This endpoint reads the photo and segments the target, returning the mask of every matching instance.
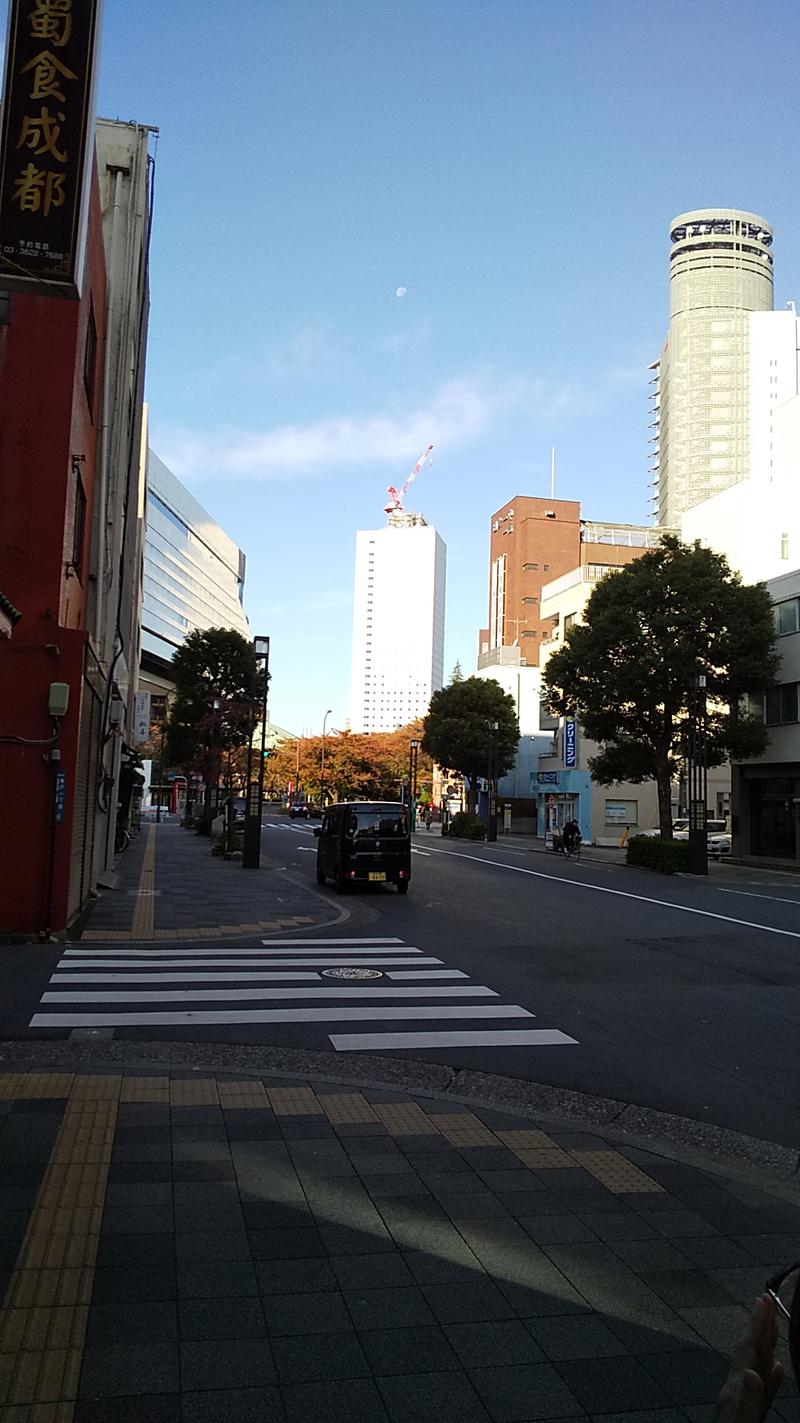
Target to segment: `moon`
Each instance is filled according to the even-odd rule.
[[[396,289],[396,297],[402,299],[407,295],[407,289],[405,286],[401,286]]]

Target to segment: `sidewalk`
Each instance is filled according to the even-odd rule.
[[[263,866],[258,870],[243,870],[240,862],[227,861],[211,854],[211,840],[181,828],[176,819],[158,824],[143,824],[138,836],[118,861],[116,888],[104,890],[80,924],[77,936],[86,941],[138,940],[176,940],[250,935],[329,923],[336,915],[313,890]]]
[[[42,1048],[42,1070],[0,1075],[0,1177],[4,1303],[0,1324],[0,1416],[4,1423],[319,1423],[457,1423],[584,1418],[655,1423],[705,1423],[745,1313],[770,1271],[800,1255],[800,1203],[642,1150],[448,1101],[301,1080],[120,1067],[76,1072]],[[786,1384],[775,1411],[788,1420],[798,1402]]]

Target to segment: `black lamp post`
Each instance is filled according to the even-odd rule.
[[[415,829],[416,819],[416,808],[418,765],[418,756],[420,744],[420,740],[415,738],[410,741],[409,758],[409,774],[408,778],[409,790],[409,816],[411,829]]]
[[[700,673],[695,676],[690,698],[689,713],[689,738],[687,762],[687,783],[689,819],[689,872],[695,874],[708,874],[707,817],[707,756],[706,733],[707,711],[707,682],[705,673]]]
[[[323,721],[321,745],[321,761],[320,784],[320,810],[324,812],[325,753],[325,748],[326,726],[328,716],[332,714],[332,709],[327,709],[324,715]]]
[[[499,722],[495,720],[489,723],[489,742],[487,771],[488,789],[488,813],[487,842],[497,842],[497,779],[498,743]]]
[[[260,869],[261,839],[264,789],[268,687],[269,681],[269,657],[270,637],[255,637],[254,642],[255,657],[263,666],[263,676],[261,694],[261,751],[259,765],[256,809],[253,808],[252,761],[252,720],[248,754],[246,808],[242,864],[243,868]]]

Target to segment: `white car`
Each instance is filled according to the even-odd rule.
[[[732,839],[731,834],[727,832],[721,833],[709,833],[708,838],[708,853],[711,858],[719,858],[725,855],[730,855],[732,847]]]

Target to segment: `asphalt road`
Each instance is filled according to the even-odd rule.
[[[535,1015],[535,1022],[498,1020],[496,1032],[548,1028],[576,1041],[526,1046],[511,1041],[402,1049],[419,1058],[593,1092],[703,1120],[796,1147],[800,1135],[800,883],[790,877],[730,867],[707,882],[582,862],[578,865],[511,846],[470,845],[417,836],[411,891],[405,899],[382,887],[343,898],[326,888],[333,905],[345,904],[351,916],[340,932],[396,936],[498,994],[498,1004],[518,1005]],[[292,832],[283,821],[264,838],[292,872],[311,874],[313,831],[299,823]],[[388,1035],[373,1046],[382,1056],[394,1055]],[[442,1032],[467,1024],[437,1023]]]
[[[0,967],[0,1031],[7,1037],[64,1037],[52,1020],[110,1028],[116,1038],[218,1041],[411,1058],[571,1088],[706,1121],[792,1147],[800,1141],[800,882],[794,878],[727,866],[707,882],[582,861],[577,865],[517,844],[475,845],[416,836],[411,891],[403,898],[387,885],[339,896],[327,886],[331,924],[321,930],[215,943],[53,949],[6,949]],[[314,889],[314,827],[270,816],[262,833],[266,863]],[[353,981],[328,970],[368,969],[370,976]]]

